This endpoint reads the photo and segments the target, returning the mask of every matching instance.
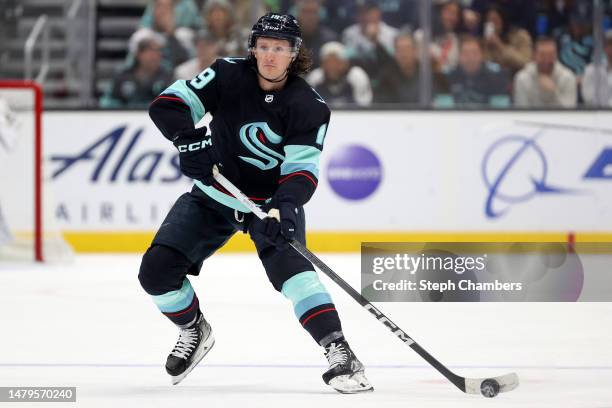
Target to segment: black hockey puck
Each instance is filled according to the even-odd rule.
[[[499,384],[496,380],[492,379],[485,379],[481,384],[481,393],[484,397],[488,398],[492,398],[498,395],[500,388]]]

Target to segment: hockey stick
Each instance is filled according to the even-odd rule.
[[[481,394],[486,397],[494,397],[500,392],[507,392],[516,388],[519,384],[517,373],[510,373],[502,376],[490,378],[465,378],[454,373],[432,356],[379,310],[369,302],[358,292],[338,275],[320,259],[297,240],[292,240],[288,243],[299,253],[313,264],[330,278],[401,340],[405,343],[463,392],[471,394]],[[261,220],[268,216],[215,168],[214,173],[214,178],[219,183]]]

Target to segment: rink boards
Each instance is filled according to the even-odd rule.
[[[361,241],[565,241],[569,235],[579,241],[612,241],[612,116],[606,112],[398,112],[343,111],[334,113],[325,138],[317,192],[306,208],[310,236],[309,245],[318,250],[355,251]],[[71,244],[80,251],[139,251],[145,248],[176,198],[191,187],[190,181],[180,175],[176,149],[157,131],[146,112],[84,112],[47,112],[44,117],[45,165],[49,192],[53,197],[53,217]],[[243,236],[230,240],[228,250],[245,250],[251,245]],[[253,158],[264,159],[265,153],[256,150]]]

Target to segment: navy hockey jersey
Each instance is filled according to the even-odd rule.
[[[230,160],[239,170],[239,179],[232,180],[247,196],[259,203],[284,189],[296,198],[298,205],[303,205],[310,199],[318,183],[319,161],[330,117],[330,111],[323,99],[300,77],[290,75],[283,89],[272,91],[264,91],[259,87],[257,74],[250,62],[243,58],[219,59],[192,80],[178,80],[164,91],[151,105],[151,117],[167,139],[172,140],[176,132],[194,127],[208,111],[212,115],[211,128],[213,144],[222,154],[222,164],[226,165]],[[243,211],[249,211],[219,185],[207,186],[196,180],[196,185],[212,198],[230,207]]]

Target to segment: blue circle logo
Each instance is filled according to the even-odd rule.
[[[357,145],[350,145],[342,148],[334,153],[327,167],[327,175],[330,185],[335,193],[348,200],[361,200],[373,194],[380,184],[382,177],[382,167],[380,161],[374,153],[369,149],[363,146]]]

